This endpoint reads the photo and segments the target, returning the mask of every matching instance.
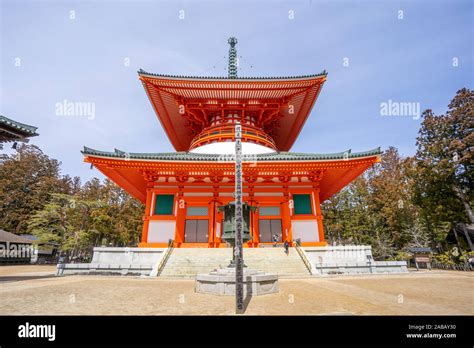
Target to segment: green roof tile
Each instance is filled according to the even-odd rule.
[[[0,115],[0,125],[5,125],[25,133],[29,135],[30,136],[35,136],[39,134],[36,134],[37,127],[32,126],[15,121],[6,117],[2,115]]]
[[[142,160],[177,161],[213,161],[232,160],[232,155],[207,154],[184,152],[156,153],[134,153],[122,151],[117,149],[113,152],[102,151],[84,147],[83,151],[81,151],[83,155],[99,156],[103,157]],[[380,147],[367,151],[354,153],[349,150],[337,153],[325,154],[308,153],[286,152],[277,152],[264,154],[250,155],[244,155],[244,160],[271,161],[307,161],[324,160],[351,159],[377,155],[381,154],[381,150]]]
[[[296,76],[268,77],[236,77],[228,78],[230,77],[208,76],[195,76],[173,75],[161,74],[151,73],[147,72],[141,69],[137,71],[139,75],[146,75],[156,77],[170,78],[179,79],[195,79],[210,80],[214,79],[223,80],[233,80],[231,81],[240,80],[269,80],[290,79],[294,79],[311,78],[321,76],[327,76],[326,70],[318,74],[315,74]]]

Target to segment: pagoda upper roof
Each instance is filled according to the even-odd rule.
[[[14,141],[22,138],[36,136],[39,135],[36,133],[37,127],[36,127],[15,121],[4,116],[0,114],[0,142]]]
[[[326,70],[319,74],[299,76],[281,77],[215,77],[179,76],[154,74],[139,70],[138,74],[159,119],[174,148],[178,151],[187,151],[195,135],[189,128],[188,121],[180,109],[180,105],[201,104],[214,105],[216,112],[220,105],[229,102],[237,106],[245,104],[250,108],[266,107],[272,103],[279,105],[277,112],[273,117],[279,123],[278,128],[273,129],[272,136],[279,151],[289,151],[305,123],[325,81],[327,75]],[[200,130],[205,129],[204,124]]]
[[[88,147],[84,147],[82,154],[86,156],[91,156],[111,158],[135,160],[168,161],[213,162],[222,161],[224,155],[220,154],[207,154],[188,152],[143,153],[126,152],[115,148],[114,152],[97,150]],[[328,161],[360,158],[379,155],[382,153],[379,147],[371,150],[360,152],[353,152],[349,150],[341,152],[324,154],[314,153],[281,152],[266,153],[253,155],[243,154],[243,161]],[[232,160],[233,155],[225,155],[225,160]]]

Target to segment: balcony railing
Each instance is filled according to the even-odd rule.
[[[200,146],[216,142],[235,141],[235,130],[234,126],[224,125],[216,126],[204,130],[193,139],[190,146],[190,150]],[[262,131],[256,128],[245,125],[242,125],[242,142],[249,142],[265,146],[276,150],[274,139]]]

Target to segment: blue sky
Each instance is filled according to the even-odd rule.
[[[82,162],[80,151],[84,145],[101,150],[119,149],[131,152],[163,152],[174,151],[155,115],[136,73],[139,68],[156,73],[206,76],[226,76],[227,37],[238,37],[239,76],[282,76],[318,73],[327,69],[328,79],[310,116],[292,150],[299,152],[338,152],[351,148],[358,151],[394,145],[404,155],[413,155],[420,121],[410,116],[381,116],[380,104],[389,101],[419,103],[421,110],[429,108],[442,114],[457,90],[463,87],[473,88],[473,43],[474,1],[443,1],[172,1],[35,1],[1,0],[1,86],[0,113],[18,121],[38,126],[40,135],[31,141],[52,157],[62,161],[62,174],[79,175],[83,180],[102,175]],[[56,115],[56,104],[65,101],[95,103],[95,117]]]

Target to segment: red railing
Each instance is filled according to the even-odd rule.
[[[219,125],[204,130],[193,139],[190,146],[190,150],[203,145],[218,142],[229,141],[227,140],[235,141],[235,129],[233,125]],[[249,142],[265,146],[276,150],[276,146],[273,138],[257,128],[246,125],[242,125],[242,142]]]

